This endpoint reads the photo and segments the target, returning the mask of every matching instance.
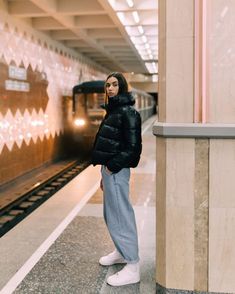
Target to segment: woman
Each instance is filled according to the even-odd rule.
[[[133,107],[135,101],[132,95],[128,91],[128,85],[124,76],[120,73],[114,72],[108,76],[105,83],[106,98],[105,110],[106,108],[106,114],[101,124],[94,143],[92,158],[92,165],[102,164],[101,171],[102,177],[100,185],[104,195],[104,218],[110,234],[116,248],[112,253],[100,258],[99,263],[104,266],[107,266],[119,263],[127,263],[121,271],[107,278],[107,283],[113,286],[118,286],[140,282],[137,230],[133,208],[129,200],[129,189],[130,167],[136,167],[139,161],[142,148],[141,131],[141,119],[140,115]]]

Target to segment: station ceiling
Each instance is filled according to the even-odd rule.
[[[25,19],[31,24],[33,28],[46,34],[51,38],[62,43],[67,47],[72,48],[96,63],[111,71],[119,71],[140,74],[152,74],[157,73],[156,66],[154,69],[147,67],[146,62],[151,66],[157,64],[158,54],[158,33],[157,0],[8,0],[6,1],[9,14],[15,17]]]

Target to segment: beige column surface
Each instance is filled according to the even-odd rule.
[[[159,63],[158,61],[159,67],[158,65],[159,72],[158,83],[159,87],[158,104],[159,113],[158,116],[159,121],[163,121],[162,122],[166,121],[166,1],[160,0],[158,5],[159,9],[159,14],[158,12],[159,18]]]
[[[210,145],[210,188],[209,203],[210,207],[209,220],[209,291],[214,292],[224,292],[235,293],[235,208],[235,182],[234,178],[235,172],[235,140],[211,140]]]
[[[234,38],[235,30],[235,20],[234,16],[235,12],[235,1],[231,0],[209,0],[210,6],[209,5],[210,12],[209,17],[210,21],[209,32],[208,31],[210,43],[209,41],[210,54],[209,58],[210,70],[209,72],[210,76],[210,84],[209,115],[210,122],[214,123],[235,123],[235,53],[234,49],[235,43],[235,36]]]
[[[156,275],[157,283],[168,288],[194,290],[194,284],[194,175],[194,139],[169,139],[157,138],[157,199],[156,203],[157,215],[157,270]],[[194,29],[193,18],[194,0],[159,0],[159,121],[164,122],[193,122],[193,59],[194,41],[193,37]]]
[[[193,18],[191,17],[193,13],[193,0],[181,0],[177,1],[171,0],[159,0],[159,38],[160,42],[159,51],[159,90],[160,94],[159,99],[159,121],[176,122],[193,122],[193,45]]]
[[[167,69],[166,78],[166,96],[167,98],[165,102],[166,104],[166,122],[193,122],[193,57],[193,37],[187,37],[182,39],[178,38],[169,38],[166,45],[167,55],[166,62],[170,65]]]
[[[235,293],[235,196],[235,182],[234,178],[235,170],[235,140],[226,140],[210,140],[210,164],[209,168],[210,172],[209,187],[209,260],[209,279],[208,283],[209,291]],[[213,123],[235,123],[235,54],[234,50],[235,42],[235,21],[234,17],[235,11],[235,1],[220,0],[210,0],[210,14],[209,16],[210,24],[208,33],[209,35],[210,58],[209,63],[210,67],[209,72],[210,76],[209,85],[210,94],[209,103],[209,120]]]
[[[156,153],[157,173],[156,183],[157,199],[156,203],[157,221],[157,246],[156,250],[157,258],[157,265],[156,278],[157,283],[164,287],[182,290],[196,290],[204,292],[227,293],[235,293],[235,182],[234,178],[235,170],[235,139],[189,138],[165,138],[157,137],[157,149]],[[194,8],[195,0],[159,0],[159,121],[163,123],[194,123],[194,102]],[[235,0],[206,0],[206,6],[200,7],[205,10],[207,22],[206,34],[209,49],[207,62],[208,78],[207,84],[208,90],[208,122],[219,124],[235,124],[235,27]]]
[[[166,164],[167,168],[166,185],[166,269],[166,282],[168,288],[172,288],[193,290],[194,284],[194,267],[192,266],[194,263],[194,183],[194,139],[167,139],[167,155]]]

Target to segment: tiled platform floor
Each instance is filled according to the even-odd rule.
[[[13,293],[72,293],[82,293],[80,294],[97,293],[104,294],[111,293],[143,293],[150,294],[156,292],[155,271],[155,165],[155,139],[152,132],[151,120],[149,122],[149,128],[143,136],[143,152],[140,164],[136,169],[132,169],[131,184],[131,198],[135,209],[138,231],[140,251],[141,277],[141,282],[137,284],[121,287],[112,287],[107,285],[105,281],[107,276],[118,270],[122,265],[108,267],[103,267],[98,264],[99,257],[113,250],[113,245],[106,228],[102,215],[102,191],[98,190],[94,195],[44,255],[37,263]]]

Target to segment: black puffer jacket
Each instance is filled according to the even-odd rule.
[[[109,98],[109,102],[106,106],[106,114],[101,124],[94,143],[91,162],[94,166],[98,164],[105,165],[111,172],[115,173],[119,172],[123,168],[132,167],[136,167],[140,159],[140,155],[142,150],[141,127],[141,118],[139,113],[133,107],[135,101],[133,97],[130,93]]]

